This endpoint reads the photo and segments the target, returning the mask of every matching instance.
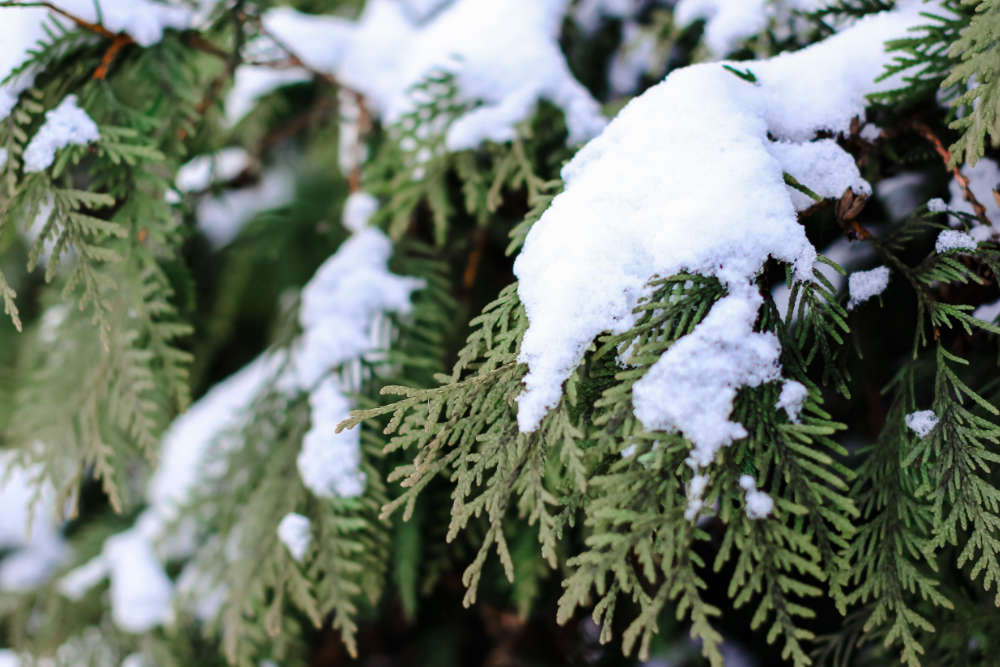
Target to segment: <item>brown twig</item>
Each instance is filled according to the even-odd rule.
[[[110,45],[103,56],[99,66],[95,71],[92,77],[95,80],[104,80],[112,63],[120,50],[126,46],[134,43],[133,38],[126,34],[119,34],[114,36]]]
[[[980,203],[971,189],[969,178],[963,174],[957,164],[950,168],[954,178],[961,186],[965,200],[970,203],[980,221],[989,226],[991,223],[987,216],[985,207]],[[910,126],[917,134],[932,144],[935,150],[942,159],[947,167],[952,164],[953,157],[950,151],[946,148],[941,140],[926,123],[920,120],[912,120]]]

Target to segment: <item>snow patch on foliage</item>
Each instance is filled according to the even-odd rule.
[[[783,386],[776,405],[776,409],[784,409],[789,419],[794,423],[798,423],[801,411],[803,407],[805,400],[808,396],[808,390],[804,385],[796,381],[786,381]]]
[[[355,497],[363,492],[366,475],[361,471],[360,428],[335,433],[337,424],[347,418],[354,404],[342,393],[347,390],[340,378],[328,375],[331,370],[364,356],[379,347],[379,324],[386,313],[407,314],[412,310],[411,294],[424,286],[424,281],[395,275],[388,270],[388,262],[392,254],[392,243],[384,233],[373,228],[363,228],[353,234],[331,258],[324,263],[303,291],[299,319],[304,332],[293,350],[294,375],[299,387],[312,390],[310,401],[312,424],[305,437],[297,463],[305,485],[318,497]]]
[[[447,134],[447,144],[451,150],[469,149],[487,140],[506,142],[514,138],[516,124],[530,117],[540,99],[547,99],[565,110],[571,143],[583,142],[601,130],[605,123],[597,103],[570,72],[557,41],[569,0],[536,0],[528,4],[518,0],[456,0],[422,24],[413,21],[405,6],[393,0],[368,0],[360,19],[352,25],[336,19],[298,14],[286,9],[268,11],[263,20],[272,33],[303,60],[359,92],[386,123],[393,124],[416,108],[411,88],[436,71],[453,74],[461,97],[458,102],[483,104],[455,120]],[[303,39],[317,21],[336,21],[336,27],[321,40]]]
[[[533,431],[561,396],[561,387],[595,337],[605,331],[626,332],[636,323],[633,311],[652,276],[691,271],[718,278],[729,291],[693,333],[674,344],[634,388],[635,412],[648,428],[680,430],[693,441],[692,466],[708,465],[718,449],[744,434],[743,427],[728,420],[737,389],[780,379],[778,340],[771,334],[753,332],[760,300],[752,281],[769,257],[793,264],[797,280],[810,280],[816,253],[797,221],[796,204],[803,203],[783,180],[785,165],[806,167],[804,155],[835,155],[833,142],[811,142],[818,130],[848,133],[852,119],[864,112],[868,94],[897,85],[895,81],[874,82],[889,59],[883,45],[920,21],[918,4],[865,18],[850,28],[804,50],[738,66],[751,69],[756,81],[748,82],[715,63],[680,69],[625,107],[600,136],[586,145],[562,171],[567,186],[533,227],[515,264],[520,297],[530,321],[518,358],[529,367],[517,417],[522,431]],[[867,192],[867,188],[841,160],[831,174],[809,173]],[[775,145],[769,138],[804,144],[796,149]],[[813,190],[827,188],[824,182],[803,182]],[[773,153],[794,155],[783,164]],[[705,397],[696,406],[688,401],[692,395]],[[673,400],[682,401],[689,409],[679,410]]]
[[[378,211],[379,205],[378,200],[371,194],[364,192],[355,192],[348,197],[344,205],[342,217],[342,223],[345,228],[353,232],[358,232],[366,227],[371,217]]]
[[[930,432],[938,423],[939,419],[933,411],[928,410],[914,412],[906,415],[904,419],[906,426],[921,438],[926,437]]]
[[[978,245],[976,240],[968,234],[959,231],[951,230],[944,230],[938,236],[935,245],[935,251],[939,254],[957,250],[968,250],[975,251]]]
[[[141,46],[148,47],[160,41],[166,29],[182,30],[190,27],[193,16],[191,10],[177,3],[170,4],[148,0],[54,0],[53,4],[74,15],[88,22],[102,25],[110,31],[127,33]]]
[[[301,562],[308,550],[311,540],[311,521],[305,516],[295,513],[288,513],[279,523],[277,530],[278,537],[288,550],[294,560]]]
[[[950,209],[948,205],[942,198],[933,198],[927,202],[928,211],[935,213],[941,213],[946,212]]]
[[[768,494],[757,489],[755,480],[749,475],[742,475],[739,480],[740,487],[746,492],[745,495],[746,513],[749,518],[756,520],[765,518],[772,513],[774,506],[774,501]]]
[[[859,305],[883,293],[888,286],[890,275],[890,269],[885,266],[880,266],[870,270],[851,273],[848,280],[849,298],[847,309],[852,310]]]
[[[973,316],[981,320],[992,323],[1000,316],[1000,300],[999,300],[979,306],[973,313]]]
[[[771,19],[790,17],[792,11],[803,12],[814,11],[828,4],[829,0],[679,0],[674,11],[674,19],[677,26],[686,27],[699,20],[706,20],[703,41],[714,56],[722,57],[737,50],[746,40],[763,32]]]
[[[252,163],[249,153],[243,147],[227,147],[215,153],[197,156],[179,168],[175,182],[177,189],[183,192],[198,192],[208,189],[213,183],[230,181],[245,171]]]
[[[214,387],[171,424],[163,438],[158,466],[149,483],[147,493],[148,506],[132,528],[109,538],[98,556],[64,576],[59,583],[59,592],[72,599],[78,599],[107,576],[112,580],[112,613],[117,625],[130,632],[143,632],[169,619],[173,592],[162,563],[165,559],[185,557],[194,551],[196,544],[193,528],[187,525],[174,525],[182,508],[202,480],[213,471],[212,456],[237,442],[220,436],[243,423],[246,410],[253,399],[273,375],[279,360],[266,354]]]
[[[23,155],[25,172],[40,172],[51,166],[54,161],[57,151],[70,145],[85,145],[100,138],[97,126],[87,113],[79,107],[75,95],[67,95],[57,107],[46,112],[44,122],[25,149]]]
[[[264,211],[280,207],[291,201],[294,193],[294,176],[287,167],[275,167],[264,172],[256,183],[243,187],[226,189],[217,194],[207,193],[199,202],[196,209],[197,225],[216,249],[232,241],[246,225],[258,214]]]
[[[0,552],[9,552],[0,559],[0,591],[22,591],[35,588],[43,584],[68,556],[68,549],[61,535],[60,524],[57,520],[56,492],[52,485],[41,481],[44,472],[37,466],[23,466],[16,460],[14,452],[0,450]]]
[[[276,68],[247,65],[241,65],[236,69],[232,86],[227,94],[224,105],[224,113],[226,121],[229,125],[235,125],[252,110],[259,99],[280,88],[294,84],[309,81],[313,76],[304,68]]]
[[[969,180],[969,188],[986,210],[986,216],[992,225],[978,225],[971,230],[971,236],[978,242],[994,240],[1000,235],[1000,204],[993,195],[993,190],[1000,187],[1000,164],[989,158],[982,158],[972,166],[966,165],[962,167],[962,172]],[[956,179],[952,179],[949,185],[950,200],[948,210],[973,216],[976,214],[972,204],[966,200],[962,186]]]

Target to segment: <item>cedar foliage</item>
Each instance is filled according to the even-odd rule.
[[[342,174],[335,160],[343,92],[324,75],[270,93],[234,128],[223,121],[222,99],[269,2],[220,4],[202,34],[170,31],[153,47],[125,46],[102,79],[94,76],[109,51],[105,36],[56,20],[25,66],[41,73],[0,126],[0,222],[3,238],[0,291],[10,323],[3,331],[3,446],[42,470],[73,518],[65,529],[74,553],[59,574],[85,562],[134,519],[165,428],[196,396],[267,348],[279,358],[299,333],[294,295],[347,236],[337,221],[353,179],[382,202],[373,223],[394,239],[393,272],[425,280],[410,314],[386,319],[381,353],[334,368],[359,408],[339,429],[361,428],[366,487],[360,498],[317,499],[302,483],[295,462],[310,424],[308,392],[281,389],[279,364],[218,452],[179,518],[195,525],[196,549],[167,568],[174,579],[194,563],[195,596],[219,588],[222,602],[210,620],[179,604],[175,620],[139,636],[115,628],[104,582],[75,602],[59,594],[55,580],[33,592],[0,592],[3,643],[62,664],[115,664],[137,652],[154,665],[345,664],[348,656],[413,664],[627,664],[657,656],[718,665],[733,640],[764,665],[989,665],[1000,650],[1000,384],[996,379],[999,327],[974,313],[999,297],[1000,248],[991,240],[970,251],[934,252],[937,232],[981,226],[979,216],[927,207],[963,169],[998,156],[1000,3],[995,0],[946,0],[913,35],[888,45],[898,55],[885,75],[903,74],[905,86],[874,98],[866,118],[883,129],[878,141],[842,137],[873,185],[909,171],[921,174],[917,208],[900,216],[878,198],[863,208],[820,201],[801,218],[817,248],[849,238],[854,260],[846,266],[820,258],[839,274],[884,263],[895,278],[883,296],[848,313],[846,291],[818,269],[814,281],[795,282],[790,268],[773,262],[757,279],[766,303],[756,327],[780,338],[784,373],[809,389],[800,422],[775,409],[779,388],[772,383],[739,392],[733,415],[749,434],[722,451],[704,498],[710,511],[694,522],[685,517],[692,471],[683,463],[692,444],[680,433],[646,432],[632,411],[631,388],[675,341],[693,330],[726,289],[700,275],[653,276],[633,330],[600,336],[565,385],[561,401],[532,434],[518,431],[515,404],[526,371],[517,354],[528,323],[510,268],[527,232],[562,188],[558,169],[572,155],[560,110],[543,103],[513,141],[455,153],[445,150],[443,131],[465,110],[447,73],[431,72],[417,90],[425,102],[396,126],[370,128],[362,173]],[[196,194],[169,199],[178,168],[193,157],[235,144],[249,149],[256,165],[236,180],[258,181],[267,168],[295,156],[295,193],[289,204],[257,215],[231,244],[213,249],[196,226]],[[46,112],[71,92],[100,128],[101,140],[88,147],[68,147],[43,173],[24,173],[21,154]],[[892,7],[889,0],[839,0],[750,39],[738,56],[764,56],[811,43],[844,21]],[[698,27],[674,27],[668,9],[648,7],[638,19],[655,42],[659,68],[643,85],[704,56]],[[589,35],[567,21],[562,46],[579,79],[604,94],[603,73],[622,35],[615,20]],[[309,517],[313,536],[302,563],[293,559],[275,529],[289,511]],[[776,503],[767,519],[749,519],[739,478],[748,473]],[[929,407],[940,420],[925,438],[906,427],[906,415]],[[353,14],[360,2],[302,3],[298,8]],[[791,290],[785,314],[770,295],[783,280]],[[818,201],[808,184],[790,183]]]

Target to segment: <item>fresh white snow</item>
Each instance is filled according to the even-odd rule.
[[[924,410],[907,414],[904,419],[906,426],[921,438],[926,437],[937,424],[939,419],[933,411],[929,410]]]
[[[87,113],[79,107],[75,95],[67,95],[57,107],[46,112],[45,121],[26,147],[23,156],[25,172],[40,172],[51,166],[54,161],[57,151],[70,145],[85,145],[100,138],[97,126]]]
[[[364,192],[358,192],[350,194],[344,205],[342,219],[342,223],[345,228],[356,233],[366,227],[371,217],[378,211],[379,205],[378,200],[371,194]]]
[[[796,381],[786,381],[783,385],[776,407],[776,408],[785,410],[788,417],[793,423],[797,423],[805,400],[808,395],[808,390],[804,385]]]
[[[961,250],[975,250],[978,245],[976,240],[971,236],[963,232],[952,230],[945,230],[938,235],[935,245],[935,251],[940,254],[952,251]]]
[[[212,154],[202,155],[194,158],[179,168],[175,181],[176,188],[183,192],[198,192],[208,189],[213,183],[224,182],[234,179],[246,170],[252,163],[251,157],[243,147],[229,147]]]
[[[60,523],[57,519],[56,494],[51,484],[41,481],[42,471],[38,466],[25,467],[17,462],[14,452],[0,450],[0,551],[9,551],[0,560],[0,591],[20,591],[32,589],[44,583],[70,554],[61,534]]]
[[[773,511],[774,505],[773,499],[767,494],[757,489],[755,481],[751,475],[742,475],[739,480],[739,484],[745,491],[746,514],[750,518],[756,520],[765,518]]]
[[[649,430],[680,431],[693,442],[689,464],[698,471],[711,464],[720,448],[747,434],[743,427],[729,419],[737,390],[780,379],[780,346],[775,335],[753,331],[762,300],[753,281],[768,257],[792,264],[797,280],[810,280],[816,254],[797,219],[797,210],[807,203],[782,178],[786,170],[798,171],[808,188],[838,196],[848,187],[863,195],[871,192],[848,157],[831,140],[814,141],[817,132],[849,133],[852,119],[863,115],[869,94],[898,85],[894,80],[875,83],[889,59],[883,44],[920,22],[920,2],[903,3],[895,10],[868,17],[828,39],[800,51],[762,61],[734,63],[734,67],[749,69],[756,81],[748,81],[713,63],[676,70],[663,82],[629,103],[600,136],[588,143],[562,171],[566,187],[530,231],[514,267],[529,322],[518,359],[528,366],[524,392],[517,398],[519,429],[532,432],[560,399],[563,384],[596,336],[605,331],[626,332],[635,324],[634,309],[652,277],[690,271],[718,278],[728,291],[691,334],[674,343],[633,388],[635,414]],[[821,157],[829,164],[810,164]]]
[[[301,562],[308,550],[311,540],[311,521],[303,515],[295,513],[288,513],[279,523],[277,530],[279,538],[295,560]]]
[[[848,280],[849,298],[847,309],[851,310],[872,298],[881,294],[888,286],[890,275],[890,269],[885,266],[881,266],[865,271],[859,271],[851,273]]]
[[[208,193],[201,198],[196,207],[197,225],[216,249],[230,243],[253,217],[263,211],[280,207],[291,201],[294,193],[294,178],[291,170],[283,166],[276,166],[263,172],[256,183],[243,187],[226,189],[218,193]]]
[[[570,0],[455,0],[424,23],[414,23],[410,11],[395,0],[368,0],[359,20],[352,26],[331,17],[296,16],[287,9],[265,15],[265,25],[304,62],[330,74],[349,87],[363,94],[367,103],[387,124],[393,124],[416,108],[411,88],[433,73],[448,72],[454,75],[462,103],[483,103],[456,120],[446,134],[450,150],[472,148],[486,140],[505,142],[515,137],[515,125],[529,117],[540,99],[550,100],[565,111],[571,143],[584,142],[602,129],[605,123],[597,103],[570,72],[556,40]],[[320,21],[337,26],[324,41],[300,38],[314,30],[309,24]]]

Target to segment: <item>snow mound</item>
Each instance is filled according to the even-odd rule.
[[[699,471],[710,464],[721,447],[746,434],[744,427],[729,420],[737,390],[781,379],[780,346],[774,334],[754,331],[761,299],[753,280],[770,257],[792,265],[797,280],[810,280],[816,254],[796,216],[806,202],[783,178],[789,171],[811,190],[838,197],[847,187],[860,195],[872,192],[847,155],[831,140],[812,141],[818,132],[848,133],[852,119],[864,113],[869,94],[898,85],[897,81],[874,82],[890,59],[883,45],[921,22],[919,3],[910,2],[884,13],[864,18],[840,33],[803,50],[762,61],[732,64],[749,74],[740,77],[720,64],[701,64],[675,71],[663,82],[629,103],[601,134],[585,146],[562,171],[566,187],[530,231],[514,268],[529,321],[518,359],[529,367],[517,405],[520,431],[532,432],[561,398],[562,385],[601,332],[625,333],[635,325],[634,306],[648,294],[651,277],[688,271],[717,278],[728,291],[692,333],[676,342],[633,387],[634,413],[649,430],[680,431],[693,442],[689,465]]]
[[[431,74],[445,72],[453,74],[463,103],[482,104],[455,120],[446,137],[450,150],[470,149],[487,140],[502,142],[514,138],[516,124],[530,117],[541,98],[555,103],[565,111],[571,143],[584,142],[605,127],[598,104],[570,72],[558,44],[559,31],[568,6],[568,0],[456,0],[422,23],[413,23],[411,9],[394,0],[368,0],[360,19],[354,24],[333,18],[296,14],[290,9],[273,10],[264,15],[265,27],[305,63],[330,74],[365,97],[367,102],[387,124],[393,124],[416,108],[411,89]],[[324,39],[307,39],[320,32]]]
[[[874,297],[882,294],[888,285],[890,277],[890,269],[884,265],[867,271],[858,271],[850,274],[848,282],[849,298],[847,309],[851,310]]]
[[[57,151],[70,145],[85,145],[100,138],[97,126],[87,113],[77,105],[76,95],[67,95],[57,107],[46,112],[45,121],[28,144],[23,155],[25,172],[39,172],[48,168],[53,164]]]
[[[906,426],[921,438],[926,437],[934,427],[938,424],[939,420],[935,413],[930,410],[923,410],[914,412],[906,415],[904,419]]]
[[[301,562],[306,554],[311,541],[311,521],[305,516],[295,513],[288,513],[279,523],[277,530],[279,538],[296,561]]]

